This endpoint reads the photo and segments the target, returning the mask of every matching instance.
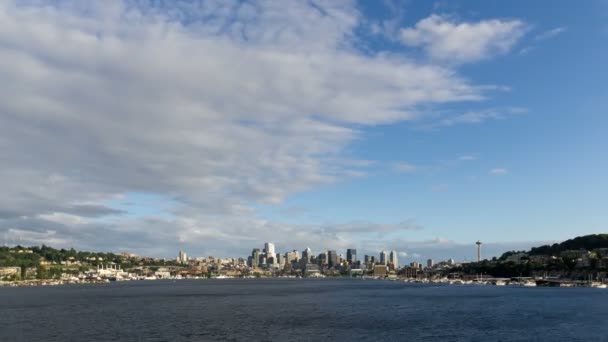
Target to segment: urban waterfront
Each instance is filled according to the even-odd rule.
[[[608,341],[607,312],[608,292],[592,288],[494,287],[469,285],[453,286],[422,284],[411,284],[395,281],[351,279],[266,279],[163,280],[151,282],[141,281],[108,283],[96,286],[70,285],[57,287],[15,288],[0,288],[0,341],[306,341],[317,340],[340,341],[437,341]]]

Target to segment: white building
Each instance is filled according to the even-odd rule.
[[[274,257],[276,255],[275,248],[274,244],[269,242],[266,242],[264,246],[264,251],[265,253]]]
[[[385,251],[381,251],[380,254],[380,261],[379,263],[383,265],[387,265],[388,261],[387,252]]]
[[[396,269],[398,268],[398,255],[396,251],[394,250],[393,249],[390,253],[390,264],[392,264],[395,270]]]
[[[184,264],[188,262],[188,258],[186,253],[184,251],[180,250],[178,256],[177,261],[180,263]]]
[[[311,261],[312,257],[312,255],[313,257],[311,248],[307,247],[302,253],[302,258],[305,259],[306,259],[306,263],[312,262]]]

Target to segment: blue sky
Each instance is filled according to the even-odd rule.
[[[314,250],[356,248],[370,254],[386,248],[399,251],[403,261],[430,258],[473,258],[475,240],[485,241],[489,255],[586,234],[605,232],[608,157],[605,152],[606,108],[608,69],[608,4],[598,0],[575,5],[569,2],[483,1],[341,1],[259,1],[132,2],[10,1],[0,6],[0,72],[12,85],[0,91],[0,145],[4,169],[0,174],[5,191],[0,200],[0,229],[5,243],[68,245],[84,249],[127,250],[146,255],[171,256],[181,247],[193,255],[242,255],[270,240],[282,251],[310,247]]]
[[[286,218],[293,215],[283,208],[300,208],[301,213],[289,220],[315,223],[350,220],[397,222],[405,217],[413,218],[426,229],[411,234],[417,238],[442,236],[461,241],[477,239],[508,242],[559,240],[577,235],[605,232],[606,193],[607,183],[603,175],[607,167],[605,131],[608,121],[605,115],[607,70],[602,66],[608,55],[601,42],[607,40],[605,4],[591,2],[584,6],[553,5],[551,10],[540,3],[477,1],[449,8],[446,13],[462,19],[517,18],[527,22],[528,32],[508,54],[464,67],[462,74],[480,84],[499,84],[511,89],[489,95],[487,99],[478,103],[452,104],[434,110],[453,112],[505,110],[513,106],[523,111],[498,120],[425,129],[424,124],[410,122],[365,128],[360,139],[347,149],[356,158],[375,161],[368,175],[311,192],[293,196],[280,206],[265,208],[267,214]],[[433,12],[433,3],[414,2],[403,6],[406,13],[400,25],[406,26]],[[416,168],[410,172],[393,172],[387,165],[404,161]],[[387,11],[375,2],[369,11],[383,17]],[[505,175],[492,175],[489,171],[496,168],[506,169]],[[406,54],[411,51],[397,47]]]

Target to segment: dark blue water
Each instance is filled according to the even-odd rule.
[[[518,288],[483,286],[443,286],[413,285],[396,282],[365,280],[235,279],[229,280],[158,281],[33,288],[0,288],[0,341],[319,341],[608,341],[608,290],[580,288]]]

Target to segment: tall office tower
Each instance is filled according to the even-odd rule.
[[[348,263],[352,265],[353,264],[357,261],[357,254],[356,249],[347,249],[347,259]]]
[[[186,253],[184,251],[180,250],[179,252],[178,259],[179,263],[181,263],[183,264],[188,262],[188,258]]]
[[[312,251],[308,246],[302,253],[302,259],[305,259],[305,263],[310,263],[313,255],[312,256]]]
[[[394,250],[393,249],[390,253],[390,264],[392,264],[394,269],[397,269],[398,267],[398,256],[396,251]]]
[[[481,260],[481,248],[482,242],[478,241],[476,242],[477,248],[477,262],[480,262]]]
[[[371,262],[370,257],[369,255],[365,255],[364,258],[364,262],[365,264],[369,264]]]
[[[370,263],[375,264],[376,262],[376,258],[375,256],[371,256],[370,259]]]
[[[280,265],[284,264],[284,261],[282,255],[280,253],[276,253],[276,258],[275,256],[276,264]]]
[[[251,258],[252,256],[252,262],[251,267],[258,267],[260,263],[260,249],[258,248],[254,248],[252,251]]]
[[[323,252],[325,253],[320,253],[317,257],[317,261],[319,265],[327,265],[328,263],[327,253]]]
[[[264,252],[269,255],[273,256],[276,254],[275,251],[275,247],[273,243],[267,242],[266,242],[264,246]]]
[[[381,251],[380,254],[380,258],[379,263],[383,265],[387,265],[388,263],[388,256],[386,251]]]
[[[289,252],[285,253],[285,255],[286,263],[292,264],[290,263],[294,262],[297,262],[297,255],[295,251],[291,251],[293,252]]]
[[[335,250],[329,250],[327,253],[328,262],[328,266],[330,267],[334,267],[338,265],[338,256]]]
[[[428,268],[432,268],[434,266],[434,262],[433,259],[428,259],[427,262],[427,266]]]

